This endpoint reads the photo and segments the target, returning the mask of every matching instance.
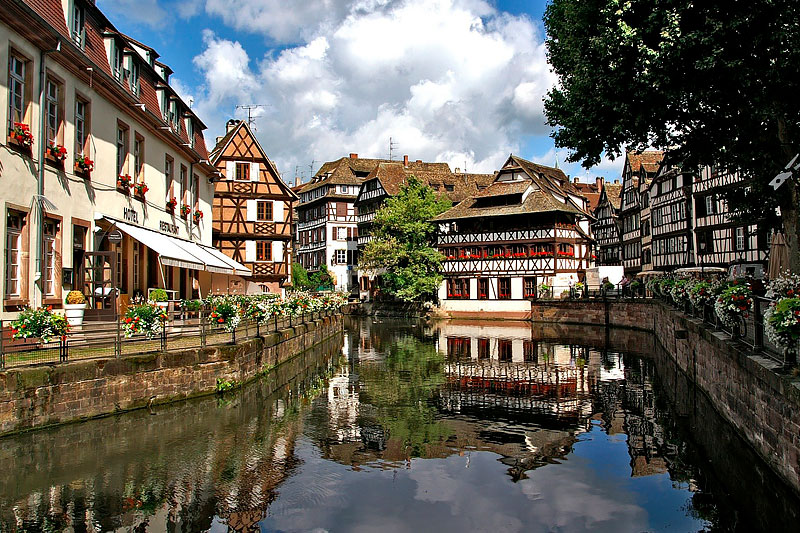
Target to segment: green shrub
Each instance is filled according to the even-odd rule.
[[[71,305],[80,304],[86,304],[86,299],[82,292],[75,290],[71,290],[67,295],[65,301],[66,303]]]
[[[164,289],[154,289],[150,291],[149,300],[157,302],[165,302],[169,300],[167,293]]]

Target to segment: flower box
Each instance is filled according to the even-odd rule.
[[[144,182],[139,182],[132,185],[132,188],[134,192],[135,197],[139,199],[144,200],[146,194],[149,188]]]
[[[15,122],[11,130],[8,135],[8,144],[18,150],[30,156],[34,139],[27,124]]]
[[[203,212],[199,210],[196,210],[193,215],[193,219],[195,224],[199,224],[200,222],[203,218]]]
[[[165,203],[165,208],[167,212],[174,215],[176,207],[177,207],[177,198],[173,197]]]
[[[117,179],[117,187],[118,191],[126,195],[130,194],[130,190],[133,184],[132,179],[129,175],[120,175]]]
[[[52,166],[59,168],[63,170],[65,161],[67,156],[67,149],[61,145],[54,143],[50,143],[47,147],[45,153],[45,161]]]
[[[191,211],[191,208],[186,204],[182,204],[180,210],[180,215],[182,219],[186,220]]]

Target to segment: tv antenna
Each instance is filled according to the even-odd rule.
[[[393,159],[393,152],[398,143],[394,142],[391,136],[389,139],[389,160],[392,161]]]
[[[265,104],[248,104],[246,105],[236,105],[235,109],[239,109],[246,110],[247,114],[247,121],[248,125],[253,131],[257,131],[256,127],[253,125],[256,117],[253,116],[253,111],[259,108],[264,107],[270,107]]]
[[[313,158],[309,167],[309,175],[313,177],[314,173],[313,172],[314,163],[316,162]]]

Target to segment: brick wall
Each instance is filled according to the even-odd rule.
[[[711,330],[700,321],[689,317],[661,301],[539,301],[532,304],[532,320],[542,324],[601,324],[610,326],[611,338],[620,335],[620,328],[652,330],[655,341],[664,350],[653,350],[655,358],[659,353],[668,355],[708,397],[714,407],[754,449],[773,470],[796,491],[800,493],[800,380],[780,372],[779,365],[762,356],[756,355],[745,344],[731,340],[727,334]],[[676,339],[678,329],[686,332],[686,339]]]
[[[283,330],[258,339],[252,339],[236,345],[225,345],[200,349],[124,357],[117,359],[78,361],[55,366],[41,366],[0,372],[0,435],[32,428],[69,422],[144,407],[151,403],[163,403],[213,393],[218,379],[243,383],[253,379],[264,369],[286,361],[331,337],[341,333],[342,317],[333,317]]]

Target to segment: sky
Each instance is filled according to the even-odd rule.
[[[323,162],[356,153],[361,157],[388,158],[392,140],[392,158],[448,162],[453,169],[490,173],[499,168],[511,153],[551,167],[556,164],[568,174],[588,182],[596,177],[619,178],[623,160],[607,161],[588,171],[576,163],[566,163],[568,151],[555,148],[543,112],[542,99],[557,80],[547,63],[542,18],[546,1],[542,0],[99,0],[97,4],[119,30],[153,47],[174,72],[169,82],[209,128],[204,133],[210,149],[230,118],[246,118],[247,113],[237,105],[260,105],[253,112],[257,137],[287,183],[294,184],[296,176],[306,182]]]

